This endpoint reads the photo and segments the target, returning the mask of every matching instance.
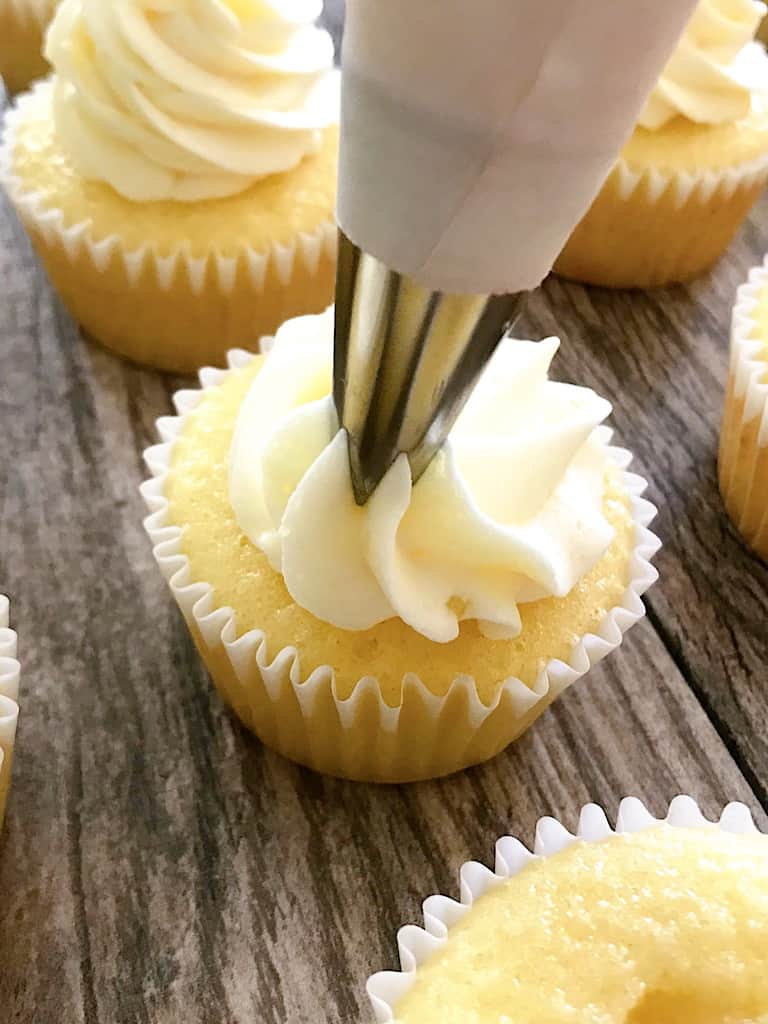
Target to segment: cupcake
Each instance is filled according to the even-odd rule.
[[[756,0],[701,0],[687,28],[648,101],[634,131],[594,203],[574,231],[554,267],[561,275],[591,284],[615,287],[649,287],[689,280],[710,267],[724,251],[768,179],[768,58],[761,44],[751,42],[766,5]]]
[[[746,283],[739,288],[732,318],[730,364],[719,452],[719,485],[724,502],[731,519],[753,549],[763,558],[768,560],[768,258],[762,266],[752,270]]]
[[[2,827],[10,781],[15,736],[19,710],[16,702],[18,698],[20,666],[16,659],[17,649],[16,634],[9,627],[9,602],[7,597],[0,595],[0,828]]]
[[[466,863],[461,870],[461,903],[436,895],[424,902],[425,929],[407,925],[398,934],[402,972],[377,973],[367,985],[378,1021],[402,1024],[539,1024],[568,1021],[607,1024],[757,1024],[768,1020],[768,836],[758,833],[745,805],[730,804],[717,825],[706,822],[692,799],[678,796],[672,803],[665,823],[654,820],[638,800],[623,800],[615,834],[600,807],[584,807],[576,837],[551,818],[538,822],[534,855],[517,840],[507,836],[496,843],[496,874],[477,863]]]
[[[446,443],[415,486],[404,455],[395,462],[368,503],[359,508],[352,497],[345,432],[339,431],[330,393],[332,372],[333,310],[320,316],[298,318],[283,325],[265,358],[232,352],[229,371],[202,371],[202,390],[177,395],[178,417],[158,422],[164,442],[145,455],[154,476],[142,489],[151,512],[146,524],[157,558],[218,689],[240,717],[268,746],[319,771],[360,780],[403,781],[438,776],[489,759],[524,731],[561,691],[621,642],[623,632],[645,612],[639,596],[657,576],[648,561],[659,544],[646,528],[656,510],[640,498],[645,482],[625,471],[631,456],[609,445],[610,431],[600,425],[611,406],[588,389],[548,381],[548,369],[559,342],[502,341]]]
[[[50,21],[56,5],[56,0],[0,0],[0,74],[7,90],[12,93],[22,90],[34,79],[46,74],[48,65],[42,53],[43,37],[46,27]]]
[[[196,2],[106,4],[99,0],[64,0],[51,26],[45,48],[55,73],[20,97],[6,118],[0,173],[60,296],[87,333],[125,357],[181,373],[222,359],[231,345],[251,346],[289,316],[324,310],[332,296],[335,270],[334,213],[338,133],[338,78],[332,67],[333,47],[329,34],[313,26],[321,0],[251,0],[224,5],[212,0]]]

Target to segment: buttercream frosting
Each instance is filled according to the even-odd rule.
[[[63,0],[47,34],[46,55],[56,71],[53,104],[54,124],[62,145],[82,177],[107,183],[126,198],[137,201],[165,200],[194,201],[237,194],[263,176],[288,170],[318,149],[322,130],[338,117],[338,81],[333,69],[333,46],[329,35],[312,23],[322,9],[322,0],[109,0]]]
[[[548,369],[559,343],[554,337],[538,343],[505,339],[499,346],[444,445],[419,481],[413,486],[407,457],[400,455],[364,508],[356,505],[351,488],[346,433],[339,428],[331,397],[333,312],[287,321],[280,330],[241,407],[230,453],[230,501],[239,526],[282,576],[293,600],[317,617],[343,629],[362,630],[395,616],[434,641],[447,642],[456,637],[461,619],[475,619],[489,638],[515,637],[520,631],[519,603],[567,593],[606,551],[613,533],[602,512],[607,455],[597,427],[610,411],[610,404],[588,389],[548,380]]]
[[[765,90],[768,83],[768,64],[762,46],[752,43],[756,30],[767,8],[760,0],[700,0],[688,25],[649,98],[638,122],[642,128],[657,130],[678,115],[701,124],[716,124],[735,121],[748,115],[751,109],[753,88]]]

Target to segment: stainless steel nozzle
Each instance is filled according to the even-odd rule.
[[[449,294],[430,290],[410,278],[394,271],[357,247],[340,230],[336,293],[334,357],[334,400],[340,423],[348,432],[351,478],[357,504],[364,505],[399,454],[407,453],[414,481],[420,477],[445,439],[493,350],[522,310],[527,292],[495,296]]]

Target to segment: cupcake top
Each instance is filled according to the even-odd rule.
[[[508,340],[500,345],[444,445],[420,480],[413,486],[407,457],[400,455],[364,508],[356,505],[351,488],[346,434],[339,428],[331,396],[333,310],[320,316],[299,318],[284,324],[242,404],[230,452],[230,501],[240,527],[282,575],[293,600],[316,617],[344,629],[362,630],[396,616],[432,641],[449,642],[457,636],[461,619],[475,619],[488,638],[515,637],[520,631],[519,603],[567,594],[604,554],[614,534],[602,510],[607,462],[604,437],[597,428],[612,407],[589,389],[548,381],[548,368],[559,344],[555,338],[538,343]]]
[[[760,1024],[768,1021],[768,836],[663,826],[631,834],[622,834],[597,842],[575,842],[551,857],[534,859],[522,871],[486,892],[450,930],[446,943],[418,968],[412,986],[394,1007],[397,1024],[542,1024],[548,1022],[619,1024]]]
[[[175,200],[188,202],[237,194],[263,176],[288,170],[319,148],[322,130],[338,118],[338,81],[333,69],[333,46],[329,35],[313,25],[322,8],[321,0],[129,0],[109,4],[98,0],[63,0],[49,29],[45,54],[55,69],[53,111],[57,136],[78,173],[85,179],[105,182],[133,201]]]
[[[638,122],[641,128],[657,130],[679,115],[695,123],[714,125],[736,121],[750,114],[754,91],[765,91],[768,86],[768,61],[761,45],[751,42],[767,7],[761,0],[700,0],[685,31],[648,100]]]

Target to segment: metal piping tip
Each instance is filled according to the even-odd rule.
[[[519,316],[528,293],[524,292],[497,296],[448,294],[429,290],[405,275],[397,273],[357,247],[340,230],[336,293],[334,355],[334,400],[340,423],[348,433],[351,478],[356,502],[363,506],[400,453],[407,454],[414,482],[421,476],[448,434],[497,344]]]

